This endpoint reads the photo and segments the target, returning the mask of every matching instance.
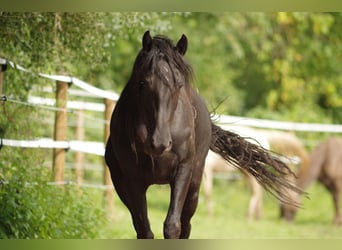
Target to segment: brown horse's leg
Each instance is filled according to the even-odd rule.
[[[252,191],[252,197],[250,198],[248,212],[247,218],[250,220],[254,219],[258,220],[261,218],[262,210],[262,201],[263,191],[261,185],[257,182],[255,178],[250,175],[246,173],[246,177],[248,182],[250,183]]]
[[[333,199],[334,206],[335,212],[334,224],[339,225],[341,225],[342,223],[342,219],[340,213],[339,203],[340,199],[340,189],[338,185],[338,183],[330,178],[324,177],[320,176],[322,177],[319,177],[319,181],[324,185],[331,194]]]
[[[133,183],[129,185],[122,186],[125,190],[120,193],[124,193],[120,197],[124,203],[128,208],[131,214],[133,222],[134,227],[136,231],[138,240],[140,238],[153,239],[154,235],[151,230],[149,221],[148,216],[147,207],[146,194],[146,190],[143,188],[138,186]]]
[[[201,184],[192,184],[189,189],[184,206],[182,213],[181,222],[181,233],[180,238],[185,239],[189,238],[191,230],[191,222],[190,224],[191,219],[195,212],[197,207],[199,196],[199,185]]]
[[[134,226],[137,233],[137,238],[140,239],[153,239],[154,235],[151,230],[149,221],[148,216],[147,210],[146,195],[141,193],[135,193],[134,204],[131,208],[129,208],[131,213]]]
[[[122,201],[130,211],[133,222],[134,227],[137,234],[137,238],[144,238],[151,239],[155,237],[151,230],[150,225],[148,218],[147,206],[146,195],[146,188],[142,187],[136,183],[132,182],[128,180],[123,180],[112,175],[112,179],[117,193]]]
[[[181,233],[181,215],[186,197],[188,192],[191,175],[191,166],[186,164],[182,164],[179,168],[179,170],[172,183],[171,184],[171,199],[169,208],[168,213],[166,219],[164,223],[164,238],[179,238]]]
[[[342,219],[340,213],[340,209],[339,205],[340,199],[340,193],[338,189],[336,188],[335,188],[332,193],[334,203],[335,213],[334,224],[339,225],[341,225],[342,223]]]
[[[191,219],[193,216],[197,208],[199,197],[199,191],[201,183],[202,173],[204,169],[203,168],[205,161],[203,159],[202,163],[198,163],[198,165],[196,165],[192,175],[191,181],[186,199],[184,205],[181,217],[181,233],[180,238],[185,239],[189,238],[191,230]]]
[[[111,146],[111,142],[109,139],[107,146],[110,149],[106,151],[106,162],[110,170],[112,181],[116,191],[119,197],[129,210],[131,214],[136,233],[137,233],[137,238],[153,238],[154,236],[150,228],[147,211],[146,192],[147,187],[142,186],[128,178],[124,177],[124,176],[120,168],[120,164],[113,154],[110,153]]]
[[[212,197],[213,181],[213,169],[212,165],[207,165],[209,166],[205,166],[204,170],[203,181],[203,187],[204,195],[207,205],[207,209],[208,215],[213,215],[213,202],[211,198]]]

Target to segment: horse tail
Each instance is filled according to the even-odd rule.
[[[287,180],[286,176],[294,174],[291,169],[274,154],[259,145],[251,143],[244,138],[232,132],[224,130],[220,127],[212,123],[212,138],[210,148],[213,152],[217,153],[229,163],[240,169],[245,171],[254,177],[263,188],[273,195],[280,201],[291,205],[300,206],[291,197],[290,192],[286,192],[291,190],[302,195],[303,191]]]

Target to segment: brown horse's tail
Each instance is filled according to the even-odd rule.
[[[289,182],[286,178],[287,175],[294,175],[290,168],[284,163],[277,156],[272,154],[261,146],[250,142],[244,138],[234,133],[224,130],[220,127],[212,123],[212,139],[210,149],[221,156],[228,162],[240,169],[244,170],[256,178],[257,181],[269,192],[282,202],[297,206],[300,206],[294,202],[290,195],[286,190],[291,190],[301,194],[304,192],[298,188],[293,184]]]

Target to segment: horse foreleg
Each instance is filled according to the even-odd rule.
[[[191,219],[193,216],[197,208],[199,197],[199,192],[201,183],[201,179],[203,168],[204,162],[201,163],[203,164],[198,163],[195,167],[196,170],[193,172],[191,180],[186,198],[183,209],[181,217],[181,233],[180,238],[185,239],[189,238],[191,230]],[[211,174],[210,178],[211,184],[212,182],[212,176],[213,170],[211,167],[210,169]],[[205,169],[204,167],[204,171],[206,171]]]
[[[178,172],[175,177],[171,184],[171,200],[168,212],[166,219],[164,223],[164,238],[179,238],[181,233],[181,215],[186,197],[188,192],[191,175],[191,166],[185,165],[180,166]]]
[[[249,202],[247,217],[248,220],[252,220],[254,217],[257,221],[261,218],[262,210],[262,189],[261,185],[257,182],[255,178],[244,171],[241,172],[244,174],[247,181],[250,186],[252,193],[252,195]]]
[[[340,193],[338,189],[334,189],[332,193],[333,199],[334,204],[335,212],[334,224],[338,225],[342,225],[342,218],[341,218],[339,202],[340,202]]]
[[[146,195],[141,193],[135,193],[134,198],[134,203],[129,210],[130,210],[134,226],[137,234],[137,238],[140,239],[153,239],[154,235],[151,230],[149,221],[148,216],[147,208]]]
[[[186,199],[182,213],[181,220],[181,233],[180,238],[185,239],[189,238],[191,230],[191,222],[190,224],[191,219],[195,212],[198,204],[199,194],[199,185],[201,184],[197,184],[193,183],[189,188],[188,194]]]
[[[213,213],[213,203],[211,197],[212,197],[213,181],[213,170],[212,166],[208,165],[209,166],[205,166],[204,170],[203,183],[203,187],[204,195],[206,200],[207,206],[207,211],[209,215],[212,215]]]
[[[251,180],[252,184],[253,199],[254,205],[255,219],[258,220],[261,218],[262,212],[262,207],[263,191],[261,186],[256,180],[254,177],[249,177],[253,179]]]
[[[113,182],[117,193],[122,201],[126,206],[129,210],[131,215],[134,227],[137,234],[137,238],[153,239],[154,235],[151,230],[150,225],[148,218],[147,206],[146,195],[146,189],[140,186],[135,183],[127,181],[125,182],[113,178]]]
[[[333,200],[335,213],[334,224],[339,225],[341,225],[342,223],[342,219],[340,213],[339,200],[340,202],[340,187],[339,183],[338,183],[332,179],[325,176],[320,176],[318,180],[324,185],[331,194]]]

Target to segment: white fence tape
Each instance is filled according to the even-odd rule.
[[[42,138],[44,139],[30,140],[21,140],[5,139],[1,139],[0,144],[4,146],[16,147],[29,148],[44,148],[49,149],[58,148],[67,149],[73,151],[81,152],[103,156],[105,151],[104,143],[97,142],[81,141],[56,141],[49,139]]]
[[[29,73],[35,74],[41,77],[43,77],[52,80],[64,82],[68,83],[72,83],[82,89],[94,95],[104,98],[116,101],[118,100],[119,96],[117,93],[103,90],[95,87],[77,78],[69,76],[57,75],[52,75],[41,73],[37,73],[23,67],[9,60],[8,61],[9,65],[13,68]]]
[[[106,190],[114,190],[112,185],[95,184],[91,183],[87,183],[81,182],[83,183],[79,183],[72,181],[59,181],[57,182],[46,182],[47,185],[57,186],[58,185],[62,185],[75,186],[85,188],[92,188]],[[42,183],[32,182],[25,182],[24,185],[27,186],[35,185],[39,185]],[[6,185],[10,183],[9,182],[4,180],[0,180],[0,184],[2,185]]]
[[[119,99],[119,95],[116,93],[102,90],[91,85],[76,78],[72,78],[72,83],[79,87],[80,88],[100,97],[101,97],[115,101],[116,101]]]
[[[51,185],[64,185],[77,186],[85,188],[93,188],[105,190],[113,190],[113,186],[111,185],[91,184],[93,183],[83,183],[79,184],[75,182],[71,181],[62,181],[58,182],[49,182],[46,184]]]
[[[227,124],[232,125],[247,126],[260,128],[271,129],[285,130],[294,131],[314,132],[337,133],[342,133],[342,125],[328,124],[301,123],[289,122],[277,121],[251,118],[235,116],[217,115],[213,119],[219,124]]]
[[[91,111],[104,112],[105,110],[105,105],[102,103],[89,102],[77,101],[69,101],[68,99],[67,104],[67,109],[87,110]],[[51,98],[45,98],[34,96],[29,96],[28,99],[28,103],[36,105],[42,105],[55,106],[56,102],[56,100]]]

